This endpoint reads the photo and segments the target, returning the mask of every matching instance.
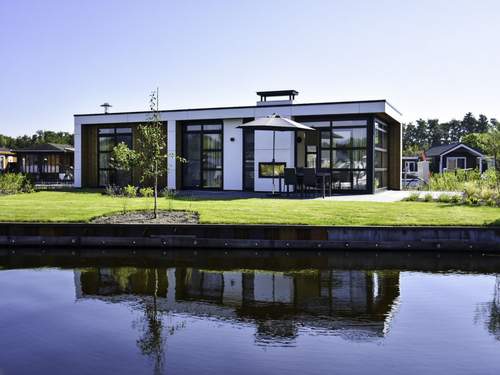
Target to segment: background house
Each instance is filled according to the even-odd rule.
[[[430,171],[434,173],[441,173],[445,171],[453,171],[459,169],[476,169],[483,170],[483,165],[484,155],[478,151],[462,143],[452,143],[432,147],[425,152],[426,157],[430,160]]]
[[[12,170],[12,168],[14,168],[17,158],[16,159],[16,154],[11,150],[7,148],[0,147],[0,173],[3,173]]]
[[[73,182],[74,148],[71,145],[47,143],[45,144],[38,144],[22,149],[15,150],[18,159],[17,166],[17,171],[30,175],[36,184],[50,184],[67,183],[69,184]]]

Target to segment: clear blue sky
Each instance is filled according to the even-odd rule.
[[[343,1],[331,0],[256,0],[142,1],[0,0],[0,134],[19,135],[45,129],[73,131],[73,113],[101,112],[99,105],[105,101],[111,102],[114,111],[142,110],[147,108],[147,98],[150,91],[159,85],[161,108],[169,108],[251,105],[256,101],[255,90],[295,88],[300,91],[298,101],[305,102],[386,98],[404,113],[404,121],[410,121],[420,117],[446,120],[463,116],[466,110],[500,119],[500,0]]]

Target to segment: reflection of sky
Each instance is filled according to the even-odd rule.
[[[383,339],[375,342],[350,341],[321,331],[300,327],[293,347],[259,346],[254,342],[255,327],[251,324],[233,324],[231,320],[217,320],[181,314],[167,314],[163,317],[166,327],[182,323],[184,328],[167,337],[166,370],[175,373],[192,373],[199,372],[214,374],[235,372],[239,374],[262,373],[288,374],[301,372],[311,374],[331,373],[333,368],[344,374],[375,373],[412,373],[496,374],[500,368],[499,344],[474,318],[477,305],[492,301],[495,278],[491,276],[465,275],[443,275],[416,273],[401,273],[399,305],[391,323],[391,329]],[[94,299],[82,299],[75,301],[74,278],[73,271],[46,270],[36,271],[0,271],[0,369],[6,373],[61,372],[84,373],[91,367],[101,372],[142,373],[152,365],[138,351],[136,344],[138,333],[130,324],[142,315],[141,311],[131,307],[129,303],[107,303]]]

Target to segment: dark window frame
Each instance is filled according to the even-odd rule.
[[[387,124],[377,118],[374,119],[373,134],[373,158],[374,156],[373,165],[374,174],[373,181],[373,185],[375,190],[383,189],[387,189],[389,184],[389,162],[390,164],[389,155],[389,128]],[[383,141],[382,143],[383,147],[376,145],[377,132],[385,133],[385,145]],[[378,167],[376,165],[377,157],[377,153],[381,153],[381,160],[384,160],[384,154],[387,161],[386,166]],[[385,184],[380,185],[376,187],[376,182],[377,180],[376,175],[381,172],[385,177]]]
[[[108,186],[101,184],[101,171],[106,171],[108,174],[108,179],[109,185],[115,185],[115,183],[111,180],[114,179],[111,175],[116,173],[118,171],[116,169],[108,166],[107,168],[101,167],[101,154],[106,154],[110,155],[113,151],[113,149],[118,143],[117,138],[125,136],[130,136],[130,142],[133,149],[134,142],[134,135],[133,128],[128,126],[118,125],[110,127],[109,126],[97,128],[97,182],[99,187],[103,187]],[[101,150],[101,138],[113,138],[113,147],[109,150]],[[133,174],[132,170],[129,171],[130,177],[130,182],[133,183]],[[130,132],[123,132],[123,129],[130,129]],[[100,134],[101,130],[109,130],[107,131]],[[120,132],[117,132],[117,128],[121,130]]]
[[[181,185],[183,189],[224,190],[224,129],[223,120],[213,119],[207,120],[184,121],[181,123],[182,135],[181,133],[182,153],[183,157],[187,159],[185,153],[184,136],[187,134],[200,134],[200,167],[199,176],[200,186],[186,186],[184,183],[184,176],[187,165],[182,167],[182,174],[181,172],[182,180]],[[203,166],[203,156],[204,152],[221,152],[221,168],[208,168]],[[203,172],[209,172],[212,171],[221,171],[221,182],[220,187],[203,187]],[[203,143],[203,134],[221,134],[221,139],[220,148],[209,148],[205,149]],[[218,129],[205,128],[205,126],[218,126]],[[200,126],[192,130],[189,128],[190,126]]]
[[[312,126],[319,132],[327,130],[330,132],[330,148],[322,147],[321,140],[321,132],[318,138],[317,146],[318,154],[316,164],[316,170],[329,173],[332,177],[335,172],[348,172],[350,181],[350,189],[336,189],[334,185],[331,190],[344,193],[360,194],[369,193],[371,184],[371,175],[370,170],[371,160],[370,153],[372,149],[370,141],[370,130],[371,116],[363,115],[338,115],[334,116],[323,115],[319,116],[295,116],[293,119],[306,125],[323,122],[329,123],[329,126]],[[344,129],[366,129],[365,146],[362,147],[349,145],[349,146],[334,147],[333,138],[333,134],[334,130],[341,130]],[[351,162],[351,168],[333,168],[333,152],[338,149],[348,151],[348,155]],[[354,168],[352,165],[353,156],[351,152],[357,150],[365,151],[366,157],[366,164],[365,168]],[[364,188],[360,189],[355,188],[355,175],[360,172],[364,172],[366,176],[366,184]],[[321,157],[322,151],[329,151],[330,161],[330,168],[321,168],[322,159]],[[363,124],[351,124],[343,126],[335,126],[334,123],[345,121],[363,121]],[[304,154],[304,165],[307,165],[307,151]]]

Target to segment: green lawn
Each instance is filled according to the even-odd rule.
[[[253,198],[225,200],[208,199],[198,200],[176,199],[171,202],[173,209],[198,211],[202,223],[234,223],[255,224],[260,223],[334,225],[500,225],[500,209],[491,207],[454,206],[449,204],[417,202],[378,203],[372,202],[341,202],[316,200],[268,199]],[[36,192],[38,193],[6,196],[0,196],[0,222],[14,221],[21,222],[85,222],[97,216],[128,210],[148,209],[152,208],[152,198],[126,198],[105,196],[97,192]],[[166,198],[159,198],[160,208],[167,209],[169,204]]]

